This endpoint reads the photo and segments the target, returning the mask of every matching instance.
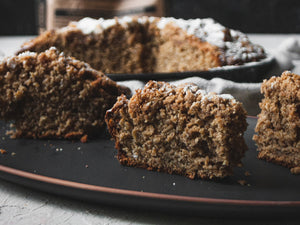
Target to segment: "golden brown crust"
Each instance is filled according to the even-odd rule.
[[[245,111],[239,103],[232,99],[228,99],[220,97],[212,93],[208,95],[201,94],[196,86],[188,85],[181,87],[175,87],[163,82],[157,82],[149,81],[143,90],[137,90],[135,95],[129,100],[124,96],[119,97],[113,108],[107,111],[105,118],[109,131],[115,142],[115,146],[118,151],[118,158],[121,164],[182,175],[192,178],[198,177],[208,179],[225,177],[232,173],[232,168],[240,163],[245,151],[247,148],[242,135],[246,128]]]

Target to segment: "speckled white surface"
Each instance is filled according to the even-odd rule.
[[[125,225],[144,224],[179,224],[176,222],[181,221],[180,224],[197,224],[197,218],[185,218],[181,216],[165,216],[159,213],[147,212],[137,212],[132,210],[94,204],[63,198],[24,188],[4,181],[0,181],[0,224],[7,225],[11,224],[18,225],[27,225],[41,224],[45,225],[66,224],[108,224],[106,225],[115,224]],[[208,219],[208,221],[212,221],[214,219]]]
[[[190,225],[196,224],[203,225],[215,225],[220,224],[229,225],[239,225],[243,224],[248,225],[252,224],[259,225],[299,225],[300,220],[296,219],[282,219],[258,220],[254,218],[251,220],[237,219],[208,218],[196,216],[187,216],[176,214],[171,215],[158,212],[137,211],[130,209],[114,207],[77,201],[39,192],[0,180],[0,225],[62,225],[113,225],[131,225],[150,224],[177,225],[175,224]]]
[[[296,219],[292,220],[287,218],[282,220],[274,219],[265,220],[261,221],[254,218],[250,220],[228,219],[206,218],[194,216],[172,215],[168,215],[158,212],[135,211],[131,209],[121,208],[72,200],[40,192],[0,180],[0,225],[28,225],[43,224],[47,225],[70,224],[105,224],[109,225],[114,224],[126,225],[145,224],[212,224],[210,225],[221,224],[239,225],[241,224],[276,225],[287,224],[296,225],[300,224],[300,220]],[[300,41],[300,35],[250,35],[250,39],[264,46],[269,50],[274,50],[282,41],[288,37],[295,37]],[[8,56],[14,53],[23,42],[33,37],[0,37],[0,59],[3,55]],[[218,85],[221,82],[215,82],[216,87],[226,90],[226,87]],[[133,85],[140,85],[139,81],[131,81]],[[293,71],[300,72],[300,67],[296,67]]]

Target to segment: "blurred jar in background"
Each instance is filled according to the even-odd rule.
[[[62,27],[67,25],[71,21],[77,21],[85,17],[100,18],[112,18],[116,16],[121,17],[127,15],[135,15],[142,16],[140,15],[155,16],[164,16],[164,0],[38,0],[38,29],[39,33],[50,29]]]

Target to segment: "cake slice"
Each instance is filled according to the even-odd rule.
[[[247,127],[246,118],[246,113],[241,104],[230,95],[217,95],[213,93],[206,93],[193,84],[188,84],[176,87],[164,82],[149,81],[143,89],[138,89],[131,99],[127,99],[124,95],[120,96],[115,104],[106,114],[106,121],[109,131],[115,142],[115,146],[118,151],[117,157],[121,164],[125,165],[178,174],[186,176],[192,179],[197,177],[209,179],[216,178],[222,178],[231,174],[234,167],[240,164],[247,147],[244,141],[243,134]]]
[[[291,168],[291,172],[296,173],[300,173],[300,76],[287,71],[279,77],[273,77],[263,82],[261,88],[264,98],[260,104],[261,112],[258,116],[258,120],[255,131],[258,133],[253,137],[258,147],[258,158],[262,159]]]
[[[15,128],[14,137],[49,138],[80,138],[86,135],[91,135],[105,124],[104,119],[106,110],[112,107],[118,96],[124,93],[129,93],[128,89],[120,86],[100,72],[93,69],[87,64],[70,57],[65,57],[63,53],[60,53],[53,47],[41,53],[26,52],[12,57],[4,59],[0,64],[0,119],[7,121],[13,121]]]

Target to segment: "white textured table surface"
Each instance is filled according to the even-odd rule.
[[[255,218],[245,221],[230,219],[207,218],[196,216],[168,215],[158,212],[135,211],[131,209],[121,208],[78,201],[52,195],[36,191],[0,180],[0,224],[23,224],[27,225],[42,224],[233,224],[231,225],[240,224],[300,224],[300,220],[280,219],[269,219],[262,221],[256,220]],[[252,41],[260,44],[270,51],[276,48],[282,41],[288,37],[295,37],[300,40],[300,35],[249,35]],[[6,56],[12,55],[19,47],[23,42],[33,37],[0,37],[0,58],[2,53]]]

